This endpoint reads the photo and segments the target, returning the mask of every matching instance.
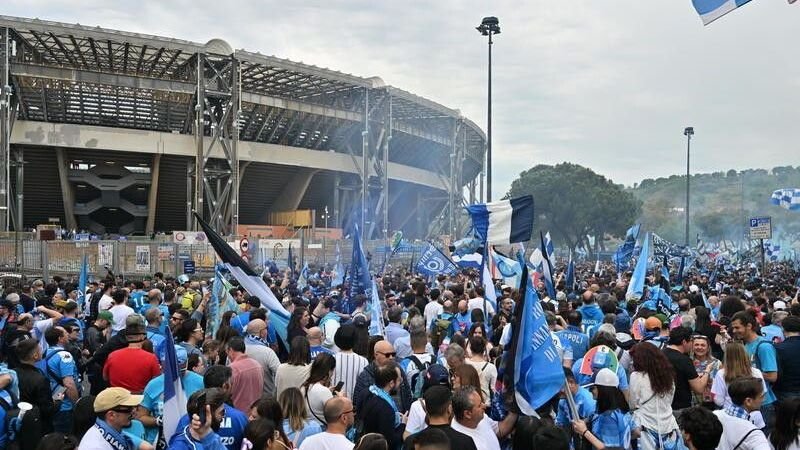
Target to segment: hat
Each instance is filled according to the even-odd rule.
[[[177,365],[178,365],[180,369],[185,369],[187,365],[188,361],[188,354],[185,348],[179,345],[175,345],[174,348],[175,348]]]
[[[106,310],[102,311],[100,311],[97,316],[98,320],[102,319],[107,321],[112,325],[114,324],[114,320],[113,315],[110,311]]]
[[[449,372],[445,367],[439,364],[431,364],[424,375],[423,385],[422,390],[424,391],[433,386],[441,385],[442,386],[449,386]]]
[[[107,388],[100,392],[96,397],[93,404],[95,413],[107,411],[120,406],[136,407],[143,401],[143,395],[132,395],[131,392],[126,389],[119,387],[110,387],[112,388]]]
[[[658,317],[652,316],[645,320],[645,329],[648,330],[653,330],[657,329],[660,330],[662,326],[662,322],[661,321]]]
[[[511,289],[510,288],[508,285],[502,284],[500,287],[501,290]]]
[[[132,314],[126,317],[125,334],[145,334],[146,327],[144,317],[138,314]]]
[[[696,285],[692,284],[689,288],[690,292],[695,293],[699,291],[699,287]]]
[[[776,310],[785,310],[787,306],[785,302],[780,300],[774,302],[773,307]]]
[[[620,386],[619,385],[619,378],[616,373],[607,368],[602,368],[597,374],[593,383],[591,383],[583,387],[597,386],[616,387]]]

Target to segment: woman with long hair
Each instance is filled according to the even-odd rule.
[[[307,335],[307,330],[309,322],[311,318],[307,308],[303,306],[297,306],[292,312],[287,328],[288,339],[290,343],[294,341],[294,338],[299,336],[304,337]]]
[[[336,362],[333,356],[327,353],[320,353],[314,360],[311,366],[308,379],[302,384],[301,389],[308,410],[311,415],[313,420],[317,421],[321,426],[326,426],[324,415],[324,403],[335,395],[330,386],[334,371]]]
[[[492,343],[489,340],[486,327],[483,322],[473,322],[467,334],[467,342],[474,336],[480,336],[487,340],[486,344],[485,355],[488,358],[489,353],[493,347]],[[468,358],[472,356],[471,352],[468,344],[467,353]]]
[[[294,387],[290,387],[283,391],[280,395],[278,399],[284,417],[282,427],[285,434],[291,441],[295,448],[299,448],[305,438],[318,433],[322,432],[322,427],[316,421],[310,420],[306,404],[303,395],[299,389]]]
[[[275,379],[276,390],[275,395],[277,398],[286,389],[292,387],[299,388],[308,379],[311,367],[310,346],[307,338],[300,336],[295,336],[291,343],[289,355],[287,362],[280,364],[276,372]]]
[[[204,331],[199,321],[190,318],[183,321],[176,331],[176,336],[178,339],[178,344],[186,350],[188,355],[197,354],[202,357],[201,345],[204,338]]]
[[[473,386],[479,394],[480,394],[484,401],[488,401],[483,395],[480,376],[476,368],[468,364],[462,364],[455,369],[451,370],[451,382],[453,391],[465,386]]]
[[[244,431],[244,437],[242,446],[242,450],[286,450],[291,448],[284,443],[280,437],[279,430],[275,422],[269,419],[259,418],[248,423]]]
[[[219,327],[214,337],[216,340],[220,341],[224,340],[221,338],[226,335],[226,330],[231,328],[231,322],[236,315],[236,311],[226,311],[222,316]]]
[[[764,381],[762,372],[758,369],[751,367],[750,358],[743,344],[737,341],[730,341],[725,348],[725,354],[723,362],[723,368],[718,370],[711,387],[711,393],[714,402],[717,406],[725,408],[731,405],[731,401],[728,391],[728,387],[733,380],[740,378],[747,378],[754,377]],[[750,413],[750,420],[757,428],[764,428],[765,423],[761,414],[758,410]],[[764,383],[764,392],[766,392],[766,383]]]
[[[770,442],[774,446],[775,450],[796,450],[800,449],[800,398],[795,397],[778,402],[775,427],[769,437]]]
[[[265,419],[277,424],[283,423],[283,415],[281,407],[277,400],[273,397],[263,396],[251,405],[248,417],[248,422],[251,422]],[[277,427],[275,432],[279,435],[279,439],[288,449],[292,441],[286,435],[281,427]]]
[[[632,409],[635,422],[641,427],[640,449],[645,450],[666,449],[676,449],[683,439],[671,406],[675,390],[674,369],[672,365],[665,355],[653,345],[647,342],[643,342],[632,347],[630,353],[632,359],[633,371],[630,376],[629,385],[629,405]]]
[[[609,447],[614,447],[628,450],[632,448],[630,440],[638,435],[638,429],[634,428],[634,421],[630,412],[628,403],[619,387],[619,377],[609,369],[603,368],[598,373],[590,389],[597,402],[596,407],[596,412],[592,417],[589,424],[580,419],[573,421],[573,430],[589,442],[592,447],[599,450]]]
[[[720,331],[720,326],[712,320],[710,310],[703,306],[696,306],[694,309],[696,318],[695,323],[695,332],[708,338],[711,345],[711,353],[713,357],[721,360],[724,354],[721,346],[717,341],[717,336]]]

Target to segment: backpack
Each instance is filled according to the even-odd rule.
[[[50,368],[49,363],[53,358],[63,352],[69,353],[68,350],[60,349],[56,351],[49,354],[45,354],[45,357],[40,360],[36,362],[35,366],[50,380],[54,381],[57,385],[56,390],[59,387],[64,387],[62,377],[59,376]]]
[[[444,338],[448,336],[452,321],[452,317],[448,318],[443,318],[441,315],[434,319],[431,328],[431,343],[434,348],[438,347],[442,342]]]
[[[422,363],[415,355],[411,355],[403,359],[403,369],[406,373],[409,363],[413,362],[418,369],[418,372],[413,375],[410,380],[410,386],[413,399],[418,399],[422,397],[422,390],[428,369],[431,365],[431,362]]]

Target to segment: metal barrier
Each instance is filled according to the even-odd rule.
[[[110,271],[116,275],[122,274],[126,279],[141,279],[160,271],[166,276],[175,276],[189,272],[192,266],[196,277],[213,278],[214,267],[218,260],[211,245],[186,245],[148,240],[136,241],[81,241],[53,240],[47,241],[28,239],[20,240],[0,239],[0,279],[19,279],[50,278],[57,275],[66,278],[78,278],[85,254],[87,260],[90,277],[94,279],[104,278]],[[323,243],[307,242],[303,249],[294,248],[294,258],[299,266],[302,253],[306,262],[318,265],[324,264],[333,265],[336,260],[336,250],[338,242],[341,263],[345,266],[350,264],[352,257],[352,241],[339,241],[329,240]],[[376,270],[383,264],[385,241],[366,241],[362,247],[372,256],[371,269]],[[412,258],[419,258],[419,253],[414,254],[404,251],[392,256],[390,264],[395,267],[407,267]],[[268,252],[262,256],[276,261],[279,267],[286,267],[288,253],[285,248],[281,253]],[[255,268],[261,268],[261,262],[254,251],[251,255],[251,264]],[[252,248],[258,248],[258,241],[254,240]],[[231,242],[234,249],[238,244]]]

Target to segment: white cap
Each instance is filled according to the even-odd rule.
[[[773,307],[776,310],[785,310],[787,306],[785,302],[780,300],[774,302]]]
[[[595,377],[595,381],[584,387],[589,387],[595,385],[599,386],[614,387],[619,387],[619,378],[616,373],[607,368],[604,368],[599,371]]]

